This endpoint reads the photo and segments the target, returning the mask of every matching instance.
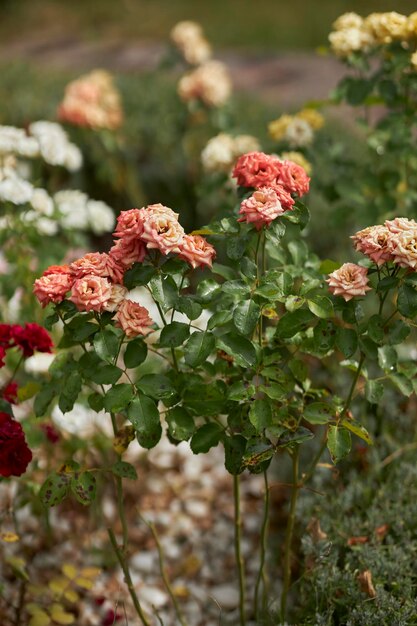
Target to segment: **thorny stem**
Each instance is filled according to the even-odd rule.
[[[134,606],[137,614],[144,626],[151,626],[151,625],[143,611],[134,587],[127,562],[123,553],[118,546],[113,530],[109,527],[107,530],[112,546],[124,575],[125,581]]]
[[[265,565],[268,533],[269,513],[270,496],[267,469],[263,472],[264,476],[264,513],[261,534],[260,561],[260,565],[255,587],[254,602],[254,610],[255,618],[258,618],[258,603],[260,583],[263,582],[263,608],[265,608],[267,587],[267,575],[265,571]]]
[[[284,564],[284,575],[283,588],[281,600],[281,619],[285,621],[287,598],[291,580],[291,552],[295,521],[295,516],[297,500],[300,486],[298,482],[299,464],[299,448],[297,445],[292,454],[292,464],[293,476],[291,500],[285,539]]]
[[[235,547],[235,557],[238,571],[239,585],[239,604],[240,626],[246,626],[245,605],[245,579],[244,562],[241,547],[241,534],[242,522],[240,508],[240,479],[239,475],[233,475],[233,482],[234,506],[234,525],[235,535],[234,539]]]
[[[159,560],[160,570],[163,581],[166,588],[170,596],[174,606],[177,618],[181,626],[187,626],[187,623],[182,613],[177,599],[173,590],[169,579],[167,575],[164,563],[164,556],[162,547],[155,527],[152,523],[147,521],[141,516],[140,516],[143,521],[150,529],[156,544]]]

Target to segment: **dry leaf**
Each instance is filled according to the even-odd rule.
[[[357,578],[360,585],[361,591],[367,594],[371,598],[375,598],[377,594],[372,581],[372,575],[370,570],[365,570],[359,574]]]

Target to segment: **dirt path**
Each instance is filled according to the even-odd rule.
[[[249,52],[228,51],[216,55],[229,66],[237,90],[251,92],[269,102],[276,102],[281,107],[301,104],[308,100],[325,98],[343,74],[343,66],[332,57],[318,57],[312,52],[281,52],[269,55]],[[163,52],[163,47],[160,43],[142,41],[137,43],[116,41],[94,42],[85,42],[72,38],[53,38],[45,32],[43,36],[27,40],[19,41],[0,48],[0,59],[4,62],[15,60],[29,60],[43,66],[49,66],[55,69],[79,69],[83,71],[98,67],[103,67],[113,71],[130,72],[142,72],[152,70],[157,66]]]

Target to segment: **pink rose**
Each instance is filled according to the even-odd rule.
[[[128,299],[124,299],[121,303],[113,319],[116,320],[116,326],[120,326],[128,337],[134,337],[138,335],[146,335],[153,331],[151,327],[154,323],[150,317],[147,309]]]
[[[143,218],[144,216],[143,209],[134,208],[126,211],[122,211],[117,218],[117,225],[114,234],[115,237],[120,238],[135,236],[140,237],[143,231]]]
[[[391,244],[391,252],[394,262],[402,267],[416,269],[417,267],[417,227],[412,230],[403,231],[392,237]]]
[[[146,247],[145,243],[135,236],[125,236],[116,241],[110,250],[109,253],[115,260],[125,268],[128,268],[136,262],[142,262],[146,255]]]
[[[391,231],[386,226],[378,225],[374,225],[366,228],[356,233],[350,238],[354,241],[354,246],[357,251],[361,252],[373,261],[379,266],[383,265],[385,262],[393,260],[391,249],[393,236],[395,237]]]
[[[177,219],[178,221],[179,214],[174,212],[172,209],[160,203],[149,205],[142,210],[144,214],[146,220],[151,215],[159,214],[168,215],[172,217],[172,219]]]
[[[351,263],[345,263],[337,270],[331,273],[326,281],[329,285],[329,291],[335,295],[340,295],[347,301],[351,300],[353,297],[365,295],[371,289],[368,285],[367,269],[358,265]]]
[[[94,311],[99,312],[103,311],[108,304],[112,297],[112,286],[108,279],[94,275],[88,275],[76,280],[72,288],[72,294],[69,299],[73,302],[80,311]]]
[[[409,230],[413,230],[417,229],[417,221],[401,217],[398,217],[392,220],[386,220],[384,224],[388,229],[391,233],[397,234]]]
[[[144,221],[143,230],[141,237],[142,241],[145,241],[148,249],[157,249],[163,254],[167,254],[175,252],[179,252],[184,236],[184,230],[178,221],[175,213],[170,209],[166,212],[158,208],[157,210],[148,210],[147,216]]]
[[[211,267],[216,254],[215,248],[202,237],[198,235],[185,235],[183,238],[178,257],[188,262],[193,268],[207,266]]]
[[[66,295],[72,288],[74,280],[68,273],[49,273],[34,281],[34,285],[33,292],[40,303],[44,307],[51,302],[55,303],[59,303],[63,301]]]
[[[77,279],[87,275],[92,275],[109,278],[111,282],[118,283],[122,283],[123,281],[124,267],[112,256],[106,253],[100,253],[96,252],[86,254],[86,255],[70,264],[70,269],[74,277]]]
[[[122,302],[126,297],[128,290],[123,286],[119,284],[112,284],[111,287],[111,294],[110,298],[105,305],[104,308],[105,311],[114,312],[116,311]]]
[[[293,193],[300,197],[309,192],[309,185],[310,179],[303,167],[291,161],[285,161],[279,162],[278,171],[277,182],[283,186],[288,193]]]
[[[241,216],[237,221],[242,222],[253,223],[256,229],[259,230],[264,226],[268,226],[276,218],[284,213],[284,209],[281,204],[279,197],[274,189],[269,187],[265,187],[256,191],[248,198],[242,201],[239,213]]]

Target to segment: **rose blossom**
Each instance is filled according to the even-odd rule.
[[[112,284],[105,278],[93,275],[87,275],[75,281],[72,289],[72,293],[70,299],[80,311],[93,311],[100,312],[104,310],[112,296]]]
[[[277,164],[280,162],[278,158],[261,152],[250,152],[239,157],[233,170],[232,176],[237,179],[238,185],[245,187],[260,187],[269,186],[276,181],[277,175]]]
[[[239,213],[241,216],[237,221],[242,222],[253,223],[256,229],[259,230],[264,226],[268,226],[276,218],[284,213],[284,209],[281,204],[279,197],[274,189],[269,187],[265,187],[256,191],[248,198],[242,201]]]
[[[277,179],[277,182],[282,185],[287,192],[296,194],[300,197],[309,192],[309,183],[310,179],[303,168],[299,165],[291,161],[281,161],[278,167],[279,171]]]
[[[123,286],[119,284],[115,284],[110,288],[112,289],[111,296],[104,308],[104,311],[115,312],[121,303],[126,297],[128,290]]]
[[[178,257],[188,262],[194,269],[199,266],[201,267],[206,265],[210,267],[212,266],[212,262],[216,255],[216,252],[213,246],[206,241],[206,239],[198,235],[185,235],[182,241]]]
[[[353,297],[365,295],[371,289],[368,285],[367,269],[353,263],[345,263],[338,269],[331,273],[326,281],[329,285],[329,291],[335,295],[339,295],[343,297],[345,301],[350,301]]]
[[[411,220],[407,218],[402,217],[398,217],[392,220],[385,220],[384,226],[391,232],[395,234],[400,233],[404,231],[413,230],[417,229],[417,223],[415,220]]]
[[[178,221],[176,214],[170,209],[164,212],[162,205],[153,205],[157,208],[148,207],[148,211],[143,226],[144,229],[141,238],[146,244],[148,249],[157,249],[163,254],[168,254],[172,252],[179,252],[184,236],[184,230]]]
[[[76,279],[81,278],[86,275],[92,275],[109,278],[111,282],[118,283],[122,283],[123,279],[124,269],[117,261],[114,257],[106,253],[100,253],[96,252],[86,254],[85,256],[71,263],[70,268],[73,275]]]
[[[125,299],[120,305],[113,319],[116,320],[116,325],[122,328],[125,333],[128,337],[133,337],[139,335],[146,335],[153,331],[150,327],[155,323],[150,317],[147,309],[128,299]]]
[[[54,265],[50,266],[43,272],[42,276],[47,276],[53,274],[71,275],[71,270],[69,265],[67,264],[63,264],[65,265]]]
[[[417,265],[417,227],[412,230],[403,231],[391,238],[391,252],[394,262],[402,267],[416,269]]]
[[[391,241],[393,237],[393,233],[385,226],[381,225],[374,225],[366,228],[356,233],[350,238],[354,241],[354,246],[357,251],[361,252],[367,256],[379,266],[383,265],[385,262],[393,260],[391,249]]]
[[[47,306],[50,302],[59,303],[64,299],[67,293],[71,290],[74,280],[68,273],[49,273],[35,280],[33,290],[35,296],[43,307]]]
[[[135,236],[139,237],[143,231],[143,210],[135,208],[126,211],[122,211],[117,218],[117,225],[114,233],[114,237],[118,237]]]
[[[115,260],[125,268],[129,268],[134,263],[143,261],[146,255],[146,244],[135,236],[125,236],[115,241],[109,253]]]
[[[32,459],[32,454],[26,442],[24,433],[21,424],[13,419],[9,414],[0,411],[0,475],[4,477],[19,476],[23,474],[26,470],[27,466]]]

